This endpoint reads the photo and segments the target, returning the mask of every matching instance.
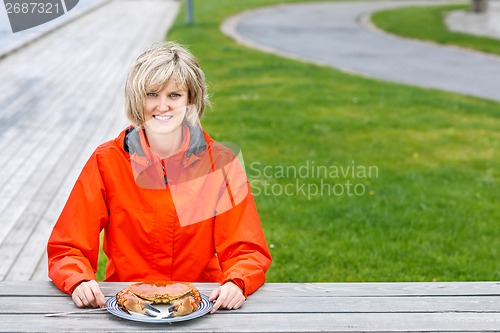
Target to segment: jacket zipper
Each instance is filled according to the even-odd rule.
[[[167,177],[165,165],[165,163],[163,159],[161,161],[163,173],[164,180],[164,184],[166,185],[166,188],[168,183]]]

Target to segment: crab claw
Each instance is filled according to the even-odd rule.
[[[198,303],[191,297],[185,297],[187,298],[180,299],[174,302],[174,306],[173,315],[176,316],[181,316],[189,314],[197,310],[199,303]]]
[[[146,302],[145,301],[144,306],[147,310],[151,310],[155,312],[160,313],[161,311],[157,308]]]
[[[163,319],[170,318],[174,315],[173,311],[175,306],[173,305],[169,306],[167,309],[166,313],[163,312],[147,303],[145,313],[148,316],[158,319]]]
[[[146,314],[146,309],[149,304],[142,299],[138,297],[131,292],[127,290],[119,293],[120,305],[126,312],[130,314],[129,310],[130,311],[142,314]]]

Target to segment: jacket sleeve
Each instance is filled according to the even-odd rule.
[[[238,286],[242,286],[245,297],[257,290],[265,281],[265,275],[270,265],[272,260],[262,228],[250,186],[246,177],[238,162],[231,165],[227,171],[228,184],[233,185],[228,190],[233,204],[232,208],[216,216],[214,234],[217,255],[223,274],[222,284],[228,281],[234,281]]]
[[[108,213],[106,203],[106,194],[99,167],[97,150],[87,162],[75,184],[59,218],[54,227],[47,244],[48,264],[49,276],[58,288],[66,293],[71,294],[75,286],[81,282],[95,279],[95,272],[97,271],[100,240],[100,232],[108,221]]]

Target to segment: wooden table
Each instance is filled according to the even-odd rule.
[[[0,332],[60,332],[67,331],[132,332],[155,331],[182,332],[314,332],[318,331],[351,332],[381,331],[414,332],[457,332],[461,331],[474,332],[500,331],[500,283],[492,282],[440,283],[268,283],[250,297],[242,308],[236,311],[221,311],[182,323],[166,324],[155,324],[135,322],[119,318],[105,311],[90,313],[81,313],[59,317],[44,317],[45,314],[78,310],[69,296],[62,293],[48,281],[4,282],[0,283]],[[106,296],[112,296],[127,283],[100,283]],[[203,293],[208,294],[217,285],[208,283],[196,284]]]

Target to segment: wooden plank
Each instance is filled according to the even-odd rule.
[[[65,294],[60,291],[51,281],[39,281],[35,282],[25,281],[0,281],[0,298],[15,296],[29,296],[27,297],[36,296],[64,296]]]
[[[409,283],[404,282],[400,283],[266,283],[254,294],[260,297],[269,298],[288,297],[292,295],[307,297],[386,297],[397,297],[404,296],[417,298],[423,296],[470,296],[474,295],[483,296],[500,296],[498,289],[500,284],[495,282],[459,282],[439,283],[431,282],[427,283],[421,282]],[[46,296],[48,290],[52,296],[61,294],[49,281],[32,282],[28,281],[0,281],[0,296],[19,295],[25,295]],[[111,296],[129,284],[128,282],[103,282],[101,287],[106,296]],[[208,292],[218,285],[215,283],[196,283],[196,286]],[[446,292],[431,292],[443,285],[447,285]],[[405,292],[410,285],[412,293]],[[426,292],[415,292],[420,289]]]
[[[276,299],[251,295],[238,313],[254,314],[263,313],[349,313],[471,313],[496,314],[500,313],[498,306],[500,302],[500,297],[480,296],[412,297],[296,297],[292,296]],[[14,296],[4,297],[0,303],[0,314],[26,313],[33,314],[44,314],[78,310],[69,295],[65,297],[45,296]],[[203,292],[208,296],[208,292]]]
[[[77,331],[121,332],[149,332],[154,331],[185,332],[330,332],[498,332],[500,321],[500,314],[471,314],[467,313],[431,314],[375,314],[371,313],[365,314],[283,314],[279,313],[259,314],[242,314],[226,311],[221,311],[211,315],[206,315],[197,319],[179,323],[163,325],[134,322],[119,318],[107,313],[98,313],[82,315],[50,318],[39,315],[24,314],[20,315],[0,315],[0,330],[12,332],[44,332]]]
[[[43,297],[47,296],[60,297],[67,297],[67,295],[62,292],[50,281],[0,281],[0,297],[15,297],[19,296],[34,297]],[[116,293],[130,284],[130,282],[115,282],[111,283],[101,282],[100,285],[103,292],[107,297],[115,295]],[[220,284],[214,283],[195,283],[196,287],[202,292],[208,294]]]
[[[264,313],[268,312],[289,313],[293,312],[306,313],[406,313],[415,312],[422,313],[455,312],[500,313],[500,309],[496,306],[500,303],[500,296],[429,296],[415,297],[411,296],[407,297],[403,296],[399,297],[383,297],[379,296],[373,297],[313,297],[295,296],[275,298],[271,297],[260,297],[255,295],[249,297],[245,305],[241,312],[256,313]]]
[[[259,292],[269,294],[275,297],[281,297],[289,295],[290,293],[307,294],[313,296],[405,296],[411,295],[416,296],[447,295],[500,295],[500,282],[396,282],[347,282],[345,283],[296,283],[292,284],[268,283],[264,284],[259,290]]]

